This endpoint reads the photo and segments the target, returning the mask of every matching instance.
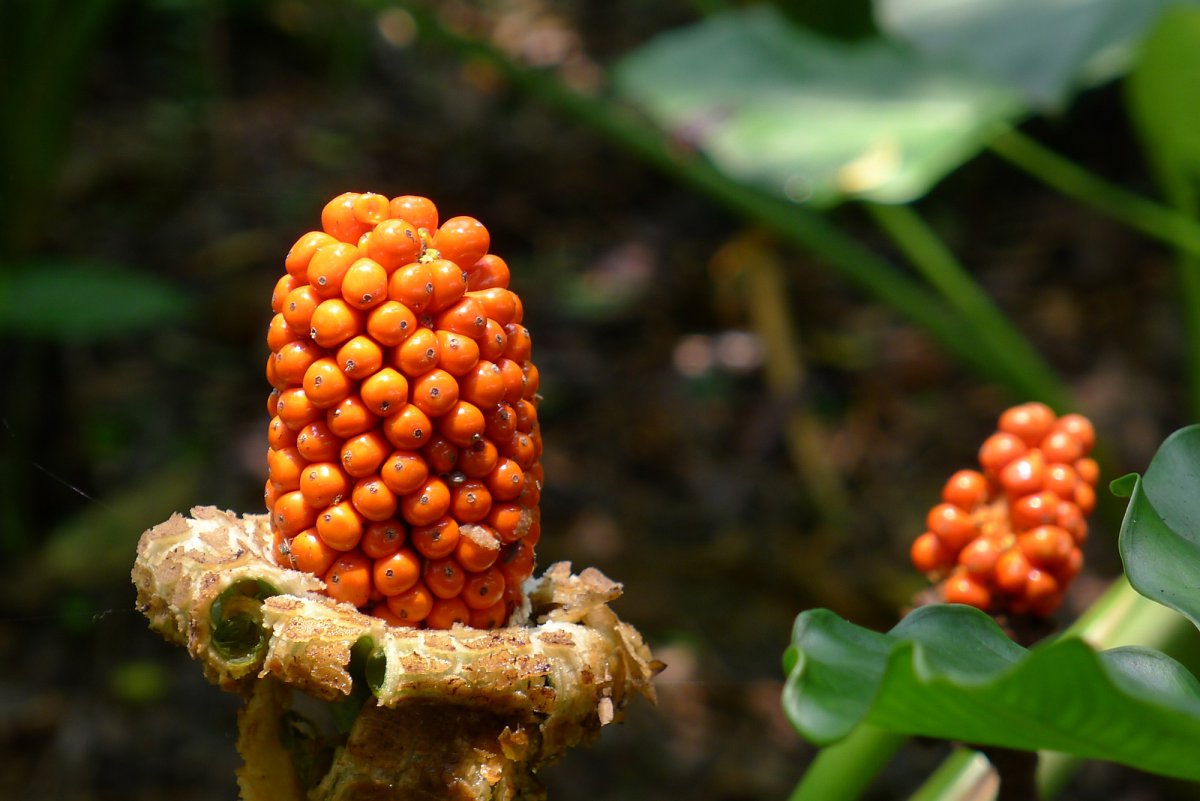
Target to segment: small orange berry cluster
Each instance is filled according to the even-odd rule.
[[[1066,588],[1082,567],[1081,547],[1088,533],[1086,518],[1095,506],[1095,486],[1100,474],[1097,464],[1089,455],[1094,443],[1094,430],[1088,419],[1075,413],[1057,417],[1047,405],[1030,402],[1010,408],[999,417],[998,430],[983,443],[978,456],[982,471],[962,470],[954,474],[942,489],[942,502],[932,508],[926,518],[927,530],[915,539],[910,553],[913,564],[938,584],[936,591],[945,602],[972,605],[985,611],[1045,616],[1057,609]]]
[[[437,207],[424,197],[345,193],[328,202],[321,215],[322,230],[304,234],[291,249],[273,295],[266,373],[271,386],[266,497],[278,563],[323,577],[329,595],[397,625],[445,629],[457,622],[484,629],[504,625],[522,598],[521,585],[532,573],[540,526],[538,506],[543,477],[537,412],[539,375],[530,358],[530,338],[519,297],[509,289],[509,269],[501,258],[489,252],[490,234],[478,220],[460,215],[439,224]]]

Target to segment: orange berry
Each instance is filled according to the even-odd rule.
[[[355,199],[353,206],[353,212],[356,219],[373,227],[388,219],[390,211],[390,202],[387,197],[376,193],[367,192],[360,195]]]
[[[414,451],[422,448],[433,435],[433,426],[428,416],[413,404],[409,403],[384,419],[382,430],[388,442],[397,449]]]
[[[492,471],[488,473],[485,479],[485,483],[494,500],[501,501],[513,500],[521,493],[525,480],[524,472],[517,462],[507,457],[499,457]]]
[[[1075,487],[1079,480],[1075,469],[1068,464],[1054,463],[1046,466],[1044,481],[1044,489],[1062,498],[1069,498],[1073,496]]]
[[[281,312],[285,321],[293,331],[302,336],[308,336],[311,328],[311,319],[322,298],[315,292],[314,288],[308,285],[303,285],[291,290],[285,297]]]
[[[1018,538],[1018,547],[1034,566],[1050,569],[1055,569],[1066,562],[1075,546],[1072,536],[1064,529],[1056,525],[1043,525],[1020,534]]]
[[[392,450],[384,436],[375,428],[345,441],[340,454],[340,459],[343,469],[353,478],[361,478],[376,473]]]
[[[407,222],[418,229],[423,228],[430,232],[436,231],[438,226],[438,211],[432,201],[422,196],[406,195],[393,198],[390,202],[390,216]]]
[[[381,345],[390,347],[402,344],[418,327],[416,316],[411,309],[398,301],[388,300],[373,308],[367,316],[366,332]]]
[[[480,438],[469,446],[462,449],[458,456],[457,462],[460,470],[469,478],[481,479],[489,475],[495,468],[499,460],[499,452],[495,445],[489,440],[485,438]]]
[[[444,259],[438,259],[428,263],[433,289],[432,297],[426,309],[426,313],[435,313],[445,309],[460,299],[466,291],[467,287],[466,276],[461,267],[452,261]]]
[[[528,543],[532,546],[536,545],[540,538],[541,531],[540,516],[539,510],[535,508],[531,510],[531,516],[532,518],[527,533],[521,540]]]
[[[1084,449],[1078,439],[1070,432],[1061,429],[1057,429],[1050,432],[1041,442],[1040,449],[1048,462],[1072,463],[1084,456]]]
[[[369,611],[370,615],[386,622],[388,625],[398,627],[406,627],[410,625],[406,620],[399,617],[392,612],[386,603],[376,603]]]
[[[300,386],[309,367],[325,353],[322,348],[310,340],[297,339],[284,345],[273,356],[276,374],[290,386]]]
[[[431,611],[424,622],[429,629],[440,630],[448,630],[456,624],[466,625],[470,618],[470,610],[460,598],[454,597],[445,599],[441,598],[435,598]]]
[[[360,396],[365,406],[372,412],[380,416],[386,416],[399,410],[408,402],[409,384],[404,375],[389,366],[380,369],[365,379],[360,386]]]
[[[339,242],[319,248],[311,259],[306,273],[308,282],[319,297],[326,299],[341,297],[341,289],[344,278],[351,265],[359,259],[359,251],[355,245],[343,242]]]
[[[426,263],[414,262],[399,268],[390,274],[388,285],[388,299],[400,302],[416,313],[422,313],[433,298],[434,288],[432,272]]]
[[[436,328],[460,334],[473,339],[481,339],[487,332],[487,317],[481,304],[472,297],[464,297],[438,313],[434,319]]]
[[[364,520],[349,501],[341,501],[322,510],[316,517],[316,530],[321,539],[330,547],[339,551],[350,551],[358,546],[364,534]]]
[[[466,573],[461,565],[452,556],[439,559],[431,560],[425,563],[422,580],[435,597],[444,599],[453,598],[460,594],[466,580]]]
[[[440,342],[435,332],[428,328],[422,327],[414,331],[406,341],[395,350],[394,362],[396,367],[407,376],[415,378],[426,373],[437,365],[440,355]]]
[[[506,327],[514,321],[517,313],[517,296],[507,288],[499,287],[491,287],[486,289],[472,290],[466,294],[479,302],[488,318],[494,320],[502,327]]]
[[[474,523],[484,519],[487,515],[492,505],[492,497],[482,482],[474,479],[470,479],[454,486],[451,490],[451,497],[450,514],[461,523]]]
[[[1083,553],[1077,546],[1072,552],[1066,563],[1059,568],[1054,574],[1059,581],[1061,586],[1065,588],[1078,574],[1082,570],[1083,564]]]
[[[989,437],[982,445],[978,457],[980,464],[986,472],[993,474],[997,473],[1010,462],[1024,454],[1027,448],[1024,442],[1017,436],[1008,432],[997,432]]]
[[[1045,474],[1045,458],[1039,450],[1034,449],[1006,464],[999,472],[999,482],[1010,498],[1015,498],[1038,491],[1043,487]]]
[[[368,521],[377,522],[389,519],[395,514],[398,503],[396,494],[377,476],[370,476],[359,480],[355,485],[351,494],[351,501],[356,510]]]
[[[271,308],[274,313],[281,313],[286,295],[294,288],[299,285],[297,279],[289,274],[284,274],[277,282],[273,290],[271,297]]]
[[[467,571],[478,572],[486,570],[496,563],[501,554],[501,541],[493,530],[486,526],[472,525],[461,525],[460,534],[455,551],[455,559]]]
[[[410,548],[405,547],[388,556],[375,560],[373,567],[373,574],[375,585],[384,596],[393,596],[406,592],[416,585],[420,578],[422,563],[421,557]]]
[[[999,557],[1005,549],[995,540],[987,537],[979,537],[963,548],[958,555],[957,561],[966,571],[982,583],[986,584],[992,575]]]
[[[485,609],[470,609],[468,625],[477,629],[489,630],[503,627],[508,615],[507,605],[502,594],[500,599]],[[464,598],[466,597],[464,589]]]
[[[1099,480],[1100,474],[1098,463],[1093,459],[1088,457],[1075,461],[1074,468],[1078,477],[1090,485],[1095,486]]]
[[[298,491],[291,491],[280,494],[274,505],[272,521],[276,528],[286,536],[290,537],[307,528],[311,527],[316,520],[317,510],[306,503],[302,494]]]
[[[460,377],[459,382],[460,397],[483,409],[491,409],[503,400],[505,391],[504,378],[499,368],[493,361],[479,360],[472,369]]]
[[[289,387],[288,382],[280,378],[277,373],[274,355],[269,355],[267,358],[265,374],[268,382],[275,390],[280,391]]]
[[[532,434],[537,426],[537,412],[536,407],[530,400],[522,399],[514,404],[514,410],[516,414],[516,425],[517,431],[528,434]]]
[[[472,268],[487,252],[490,245],[490,235],[486,228],[476,219],[466,216],[458,216],[446,220],[437,230],[432,239],[432,247],[440,252],[441,257],[454,262],[464,269]]]
[[[266,341],[269,349],[274,353],[290,342],[300,339],[300,334],[293,330],[282,313],[276,313],[269,324]]]
[[[486,426],[485,418],[479,408],[468,402],[459,400],[450,407],[443,416],[438,419],[437,424],[439,432],[455,445],[461,448],[469,447],[483,436]]]
[[[423,526],[435,522],[446,514],[450,506],[450,494],[449,487],[442,479],[435,477],[428,480],[420,489],[402,497],[400,503],[401,517],[414,526]]]
[[[503,546],[497,565],[509,585],[518,586],[532,574],[534,563],[534,547],[525,539],[521,539]]]
[[[266,404],[267,414],[273,417],[278,416],[279,404],[282,392],[278,389],[272,389],[268,396]]]
[[[341,297],[352,307],[365,311],[381,304],[387,300],[387,289],[388,277],[383,267],[377,262],[368,258],[359,258],[348,267],[343,277],[340,289]]]
[[[340,369],[349,377],[360,380],[371,375],[380,370],[383,365],[384,355],[383,350],[377,342],[369,336],[359,335],[344,343],[338,350],[336,356],[336,361]]]
[[[516,416],[513,407],[507,403],[501,403],[490,412],[485,415],[485,435],[495,443],[508,443],[516,432]]]
[[[419,581],[407,591],[396,595],[386,597],[386,606],[404,625],[415,626],[419,624],[428,617],[433,607],[435,599],[423,582]]]
[[[442,369],[435,368],[416,378],[413,384],[411,402],[432,418],[447,413],[458,401],[459,386],[454,376]]]
[[[335,600],[348,603],[356,607],[364,606],[370,601],[372,584],[372,561],[360,552],[350,551],[339,555],[325,575],[326,593]]]
[[[421,254],[422,244],[417,228],[403,219],[389,219],[378,224],[374,230],[367,246],[367,255],[382,266],[388,275],[403,266],[416,261]]]
[[[1067,530],[1072,536],[1077,545],[1081,544],[1087,539],[1088,527],[1084,514],[1072,500],[1061,500],[1057,506],[1056,517],[1053,523]]]
[[[289,275],[301,280],[307,280],[307,268],[315,252],[320,248],[338,242],[333,237],[323,231],[310,231],[299,238],[289,251],[285,259],[285,269]]]
[[[510,404],[515,404],[525,396],[526,379],[522,364],[503,356],[496,363],[501,372],[505,387],[504,400]]]
[[[1056,523],[1058,515],[1059,496],[1052,492],[1045,491],[1022,496],[1010,504],[1010,520],[1013,528],[1017,531],[1022,531],[1044,525]]]
[[[1073,500],[1085,516],[1090,515],[1094,509],[1096,501],[1096,494],[1094,488],[1089,483],[1080,483],[1076,486]]]
[[[978,533],[970,515],[959,507],[949,504],[943,503],[935,506],[928,512],[926,520],[927,529],[937,535],[947,549],[955,554],[976,537]]]
[[[439,474],[448,474],[455,470],[458,464],[459,456],[458,448],[445,437],[439,434],[435,434],[421,452],[426,461],[431,472]]]
[[[316,528],[308,528],[295,535],[289,542],[290,559],[295,569],[322,577],[333,564],[340,552],[330,547],[318,534]]]
[[[523,394],[523,399],[533,400],[537,401],[537,394],[540,384],[540,373],[537,367],[531,362],[527,361],[523,366],[523,371],[525,379]]]
[[[532,344],[530,335],[527,328],[519,324],[508,323],[505,327],[507,341],[504,356],[523,365],[530,357]]]
[[[355,205],[360,197],[358,193],[348,192],[335,197],[324,207],[321,214],[322,226],[325,232],[344,243],[356,243],[361,236],[372,228],[371,224],[362,221],[355,215]]]
[[[346,494],[350,485],[349,479],[337,463],[331,462],[322,462],[308,465],[301,472],[299,488],[307,503],[315,508],[320,509],[340,502]]]
[[[1028,447],[1035,447],[1050,430],[1057,416],[1049,406],[1038,402],[1030,402],[1012,407],[999,416],[998,430],[1013,434],[1021,438]]]
[[[944,583],[942,589],[942,594],[946,603],[955,603],[968,605],[986,611],[992,604],[991,594],[987,587],[964,571],[952,574]]]
[[[350,395],[354,387],[353,383],[342,371],[335,359],[326,356],[313,362],[304,373],[303,388],[312,403],[319,408],[326,409],[336,405]]]
[[[919,572],[927,574],[939,574],[949,569],[954,561],[954,556],[934,533],[926,531],[917,537],[910,548],[910,558],[914,566]]]
[[[278,492],[287,492],[299,489],[301,472],[307,463],[293,446],[279,449],[269,449],[267,458],[268,470],[268,480]]]
[[[481,358],[494,362],[503,356],[507,343],[507,336],[502,326],[495,320],[488,318],[484,336],[477,340],[480,350]]]
[[[530,469],[537,457],[536,447],[531,436],[521,432],[516,432],[508,444],[500,448],[502,454],[514,460],[523,471]],[[969,524],[969,515],[961,510],[957,510],[967,519]]]
[[[1023,593],[1032,566],[1028,559],[1019,548],[1014,547],[1007,550],[998,558],[994,572],[994,580],[997,586],[1003,591],[1010,594],[1019,594]]]
[[[466,268],[468,273],[468,289],[472,291],[482,290],[495,287],[508,288],[510,281],[510,271],[505,261],[492,253],[482,256],[471,268]]]
[[[1083,455],[1090,453],[1095,443],[1095,431],[1090,421],[1085,417],[1076,413],[1071,413],[1063,416],[1055,423],[1054,429],[1069,433],[1079,442],[1083,449]]]
[[[271,420],[268,426],[268,444],[270,448],[275,449],[287,448],[296,445],[298,437],[297,433],[286,426],[280,418],[276,415]]]
[[[378,559],[394,553],[405,544],[406,538],[405,528],[401,522],[395,519],[373,522],[366,526],[359,545],[364,554],[373,559]]]
[[[380,478],[395,495],[405,495],[421,488],[428,479],[429,471],[425,460],[420,453],[409,450],[395,450],[380,469]]]
[[[451,517],[445,516],[436,522],[412,528],[410,532],[410,538],[414,548],[428,559],[438,559],[448,556],[455,551],[461,535],[460,525]]]
[[[354,393],[350,395],[331,408],[326,411],[325,420],[329,430],[333,435],[343,438],[350,438],[365,433],[376,425],[379,419],[367,406],[358,394]]]
[[[1048,572],[1035,568],[1029,571],[1024,593],[1024,598],[1034,612],[1041,615],[1049,614],[1058,606],[1061,601],[1060,587],[1058,581]]]
[[[479,361],[479,346],[474,340],[452,332],[444,331],[438,331],[439,349],[439,357],[438,366],[455,377],[464,376],[472,371]]]
[[[536,480],[530,475],[527,474],[523,483],[523,487],[521,492],[517,499],[518,504],[527,507],[536,507],[540,501],[541,486],[541,482]]]
[[[460,596],[470,609],[480,611],[493,607],[502,599],[505,586],[505,578],[501,571],[494,567],[489,567],[483,571],[469,574]]]
[[[340,297],[322,301],[313,312],[310,321],[310,336],[317,344],[327,348],[337,347],[363,331],[363,316],[361,312],[351,307]]]
[[[493,503],[486,520],[488,525],[493,529],[502,543],[510,543],[521,539],[527,535],[533,522],[533,515],[531,509],[512,503]]]
[[[309,399],[302,388],[291,388],[279,392],[277,399],[275,413],[288,427],[297,431],[307,425],[318,420],[323,416],[324,412]]]

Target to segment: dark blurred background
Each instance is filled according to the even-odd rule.
[[[181,649],[166,646],[134,610],[129,571],[139,533],[177,511],[201,504],[257,513],[265,471],[265,339],[270,293],[292,241],[318,224],[321,205],[343,190],[431,196],[445,217],[466,213],[484,221],[523,298],[542,382],[546,476],[539,561],[595,565],[626,585],[617,611],[638,626],[670,668],[659,678],[659,707],[634,706],[627,723],[544,773],[553,799],[764,799],[785,797],[812,756],[780,712],[781,656],[797,612],[822,605],[864,625],[887,629],[923,582],[907,565],[907,549],[947,474],[967,465],[1013,394],[975,375],[907,320],[837,277],[823,263],[653,168],[603,132],[508,79],[488,61],[423,36],[408,11],[321,0],[108,0],[94,2],[4,1],[0,34],[0,213],[0,576],[0,797],[12,799],[233,799],[236,699],[206,684]],[[955,171],[920,207],[1005,312],[1059,372],[1101,432],[1111,470],[1141,470],[1167,432],[1187,421],[1170,253],[984,155]],[[528,64],[557,66],[582,91],[602,91],[607,65],[662,31],[694,21],[708,4],[514,0],[486,4],[496,41],[514,42]],[[1031,123],[1030,132],[1113,180],[1149,194],[1152,183],[1125,121],[1119,88],[1104,86],[1081,94],[1066,113]],[[1070,620],[1119,569],[1114,546],[1120,508],[1109,502],[1092,528],[1088,571],[1075,585],[1061,616]],[[868,4],[830,2],[789,7],[797,22],[838,38],[870,33]],[[1166,786],[1113,766],[1097,766],[1073,788],[1079,798],[1162,797]],[[945,751],[917,744],[882,778],[876,798],[904,798]],[[831,221],[891,259],[896,256],[856,207],[838,207]],[[451,28],[475,5],[450,3],[441,10]]]

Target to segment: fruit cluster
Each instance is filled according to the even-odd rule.
[[[509,268],[501,258],[489,252],[490,234],[476,218],[458,216],[439,223],[436,206],[424,197],[345,193],[328,203],[321,214],[322,230],[304,234],[291,249],[273,295],[266,373],[270,383],[268,473],[265,494],[279,563],[323,577],[328,594],[397,625],[446,629],[457,622],[484,629],[503,625],[521,600],[521,584],[531,575],[540,528],[538,505],[543,476],[537,411],[539,375],[531,360],[521,301],[509,288]]]
[[[962,470],[954,474],[942,489],[942,502],[930,509],[926,519],[927,530],[915,539],[910,554],[914,566],[939,583],[936,590],[942,601],[972,605],[985,611],[1046,616],[1059,606],[1065,589],[1082,568],[1081,546],[1088,533],[1086,518],[1095,506],[1095,486],[1099,476],[1098,465],[1089,455],[1094,443],[1094,428],[1086,418],[1075,413],[1059,417],[1045,404],[1030,402],[1010,408],[999,417],[998,430],[983,443],[978,456],[982,471]]]

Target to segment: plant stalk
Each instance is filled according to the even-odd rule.
[[[891,732],[866,724],[860,724],[849,736],[837,743],[821,750],[789,797],[789,801],[826,801],[833,799],[848,801],[859,797],[907,740],[907,736]]]

